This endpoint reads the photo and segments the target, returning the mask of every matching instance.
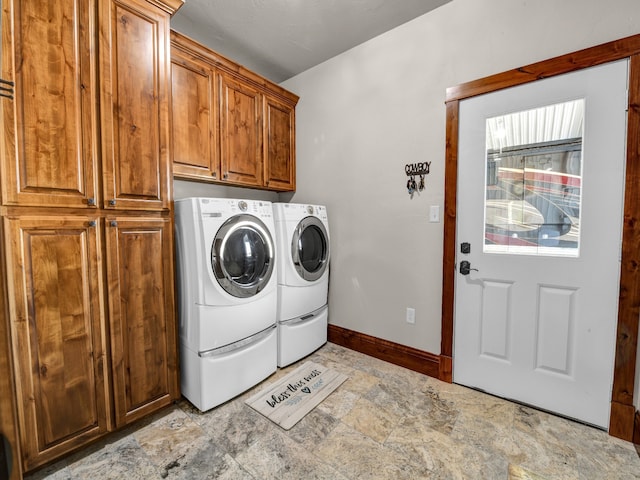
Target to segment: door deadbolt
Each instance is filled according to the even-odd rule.
[[[465,254],[469,254],[471,251],[471,247],[470,243],[466,242],[464,242],[460,244],[461,253]]]

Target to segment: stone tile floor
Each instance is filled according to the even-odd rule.
[[[640,458],[633,445],[608,436],[606,432],[456,385],[452,385],[332,344],[328,344],[307,358],[346,374],[350,378],[288,432],[283,430],[244,404],[245,399],[297,366],[281,370],[241,396],[206,413],[199,412],[185,400],[143,421],[53,465],[28,476],[28,480],[53,479],[218,479],[222,480],[311,479],[343,480],[386,479],[502,479],[506,480],[573,479],[640,479]]]

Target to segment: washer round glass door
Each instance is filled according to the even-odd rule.
[[[219,229],[214,239],[211,251],[211,263],[215,277],[224,290],[235,297],[246,298],[255,295],[264,289],[272,275],[274,264],[274,247],[272,237],[267,228],[261,220],[251,215],[241,214],[230,218]]]
[[[327,232],[323,224],[317,217],[309,216],[300,221],[293,234],[291,250],[294,266],[298,274],[304,279],[308,281],[314,281],[320,278],[327,268],[329,259],[329,245]]]

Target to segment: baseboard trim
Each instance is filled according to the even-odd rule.
[[[441,371],[441,356],[358,332],[334,325],[328,325],[328,341],[336,344],[409,369],[436,378],[440,379],[441,373],[445,373],[449,369],[445,368]]]

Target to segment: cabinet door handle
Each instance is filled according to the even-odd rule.
[[[96,204],[95,199],[93,198],[88,198],[87,201],[87,205],[90,206],[95,206]]]
[[[229,174],[228,173],[227,171],[226,173],[224,173],[223,177],[224,179],[228,179]]]
[[[108,203],[109,203],[110,206],[115,206],[116,204],[116,200],[114,199],[110,199]]]
[[[0,96],[6,98],[13,99],[14,89],[14,82],[5,80],[4,79],[0,79]]]
[[[117,227],[118,225],[117,221],[113,220],[112,221],[111,219],[110,224],[113,227]]]
[[[98,223],[94,220],[90,220],[88,225],[91,227],[95,227],[97,224]]]

